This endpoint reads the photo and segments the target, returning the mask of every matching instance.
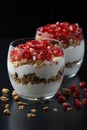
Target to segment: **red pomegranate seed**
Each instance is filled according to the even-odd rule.
[[[87,92],[87,88],[84,88],[83,91],[86,92]]]
[[[62,105],[65,110],[69,110],[67,109],[72,108],[70,103],[69,102],[65,102],[63,103],[62,104]]]
[[[80,98],[80,94],[81,95],[79,91],[75,91],[74,93],[73,91],[73,97],[76,98]]]
[[[87,98],[83,98],[82,101],[83,104],[86,105],[87,105]]]
[[[82,104],[80,100],[76,99],[75,98],[74,105],[75,107],[79,109],[82,108]]]
[[[72,93],[73,92],[77,91],[78,87],[77,85],[71,85],[70,90],[71,88]]]
[[[61,91],[57,91],[56,95],[57,99],[59,96],[62,96],[62,92]]]
[[[87,92],[84,92],[86,97],[87,97]]]
[[[58,98],[59,102],[64,102],[66,100],[65,96],[59,96]]]
[[[86,82],[82,81],[84,82],[80,82],[79,85],[81,89],[82,87],[82,89],[86,86]]]

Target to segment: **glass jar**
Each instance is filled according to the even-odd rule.
[[[51,38],[53,38],[60,41],[62,43],[62,47],[64,52],[65,58],[65,68],[64,75],[68,77],[74,77],[78,72],[82,64],[84,57],[85,48],[85,44],[82,28],[78,26],[80,25],[76,23],[72,24],[71,24],[67,22],[57,22],[54,24],[48,24],[44,26],[37,28],[35,38],[38,39]]]
[[[30,100],[34,101],[43,99],[41,100],[49,99],[54,96],[57,91],[59,88],[62,82],[64,74],[65,59],[63,51],[61,47],[61,43],[56,40],[48,38],[48,39],[41,40],[26,38],[21,38],[23,39],[18,39],[11,42],[9,46],[8,52],[7,63],[7,67],[10,80],[11,83],[16,92],[18,93],[20,97]]]

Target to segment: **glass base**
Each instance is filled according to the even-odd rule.
[[[77,75],[76,74],[75,72],[74,74],[66,75],[64,77],[68,78],[72,78]]]
[[[52,98],[53,97],[55,96],[53,95],[45,97],[39,97],[41,98],[37,97],[29,97],[21,95],[19,95],[21,98],[32,101],[42,101],[40,100],[44,101],[42,100],[48,100]]]

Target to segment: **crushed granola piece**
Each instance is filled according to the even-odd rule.
[[[36,116],[36,114],[32,113],[27,113],[26,117],[27,115],[27,118],[35,118]]]
[[[3,110],[3,114],[10,115],[10,110],[6,108],[6,109]]]
[[[34,109],[29,110],[33,113],[34,113],[38,110]]]
[[[2,89],[2,93],[8,94],[9,90],[10,89],[4,88]]]

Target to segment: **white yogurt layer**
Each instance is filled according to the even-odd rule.
[[[29,83],[30,84],[25,85],[21,84],[17,84],[13,79],[10,79],[12,84],[12,85],[16,91],[19,95],[24,97],[28,99],[29,98],[36,98],[47,97],[52,96],[56,93],[59,88],[62,81],[62,77],[61,80],[58,82],[53,82],[46,84],[42,83],[37,85],[33,85]]]
[[[76,46],[77,47],[72,47],[72,46],[65,49],[64,48],[65,59],[65,63],[71,62],[71,63],[75,61],[79,61],[75,64],[74,63],[72,67],[66,67],[65,65],[64,75],[72,77],[72,75],[76,75],[76,74],[79,70],[83,61],[84,54],[85,50],[85,45],[84,40],[82,40],[80,45]]]
[[[82,40],[80,45],[76,46],[75,47],[71,46],[65,49],[64,48],[65,60],[66,63],[69,62],[77,61],[83,58],[84,54],[84,40]]]
[[[58,72],[60,69],[60,68],[64,67],[65,63],[65,58],[61,56],[62,57],[57,57],[52,60],[59,63],[57,64],[53,62],[47,62],[49,61],[45,62],[46,65],[39,67],[34,66],[36,65],[32,66],[28,64],[22,65],[23,66],[14,67],[14,66],[8,59],[8,70],[10,74],[15,74],[16,73],[19,75],[17,76],[21,78],[25,75],[35,73],[36,75],[37,76],[41,78],[48,79],[52,78],[52,76],[56,76]]]

